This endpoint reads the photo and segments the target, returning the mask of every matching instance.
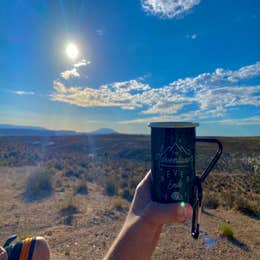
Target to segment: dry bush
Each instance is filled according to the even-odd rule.
[[[26,185],[25,198],[26,199],[31,201],[43,199],[51,195],[53,191],[52,182],[52,178],[53,176],[51,172],[41,170],[36,172],[32,174],[28,177]]]
[[[118,211],[123,211],[127,210],[128,205],[127,204],[125,200],[118,196],[117,196],[113,198],[112,203],[112,209],[114,209]]]
[[[55,183],[55,187],[57,188],[61,188],[62,187],[62,183],[60,179],[57,179]]]
[[[250,200],[246,198],[240,197],[236,202],[236,209],[245,214],[251,216],[255,217],[259,219],[260,217],[260,206],[259,199],[255,201]]]
[[[118,192],[118,184],[115,179],[109,178],[110,179],[106,179],[104,185],[105,190],[105,194],[109,196],[113,196],[117,194]]]
[[[211,209],[215,209],[219,207],[220,206],[220,202],[218,197],[217,194],[218,193],[205,193],[205,195],[203,199],[203,207]]]
[[[130,190],[126,188],[127,189],[124,189],[121,195],[123,198],[129,201],[131,201],[133,197],[133,194]]]
[[[67,193],[65,196],[64,200],[60,203],[59,208],[59,213],[61,216],[74,214],[79,212],[78,207],[76,203],[75,199],[71,193]]]
[[[81,181],[75,188],[74,194],[87,195],[88,193],[88,187],[86,182],[85,181]]]

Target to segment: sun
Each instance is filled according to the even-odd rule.
[[[66,48],[66,52],[67,56],[71,59],[76,59],[78,57],[79,53],[78,47],[73,43],[69,43]]]

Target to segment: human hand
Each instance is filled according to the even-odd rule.
[[[133,259],[138,260],[146,260],[150,259],[158,243],[163,224],[166,224],[176,222],[183,222],[192,216],[192,207],[188,204],[181,206],[180,203],[162,204],[152,201],[151,194],[151,172],[149,171],[142,181],[138,185],[126,219],[123,227],[108,252],[104,259],[107,260],[118,260],[122,259],[129,260]]]
[[[192,217],[193,210],[189,203],[185,203],[183,206],[179,203],[163,204],[152,201],[151,192],[151,171],[149,171],[142,181],[138,185],[136,189],[134,197],[128,215],[127,220],[131,222],[140,221],[146,225],[148,225],[152,228],[156,228],[160,227],[164,224],[167,224],[177,222],[185,222],[187,219]]]
[[[0,247],[0,260],[8,260],[8,256],[6,250],[2,247]]]

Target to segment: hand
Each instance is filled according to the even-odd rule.
[[[163,204],[152,201],[151,194],[151,171],[149,171],[142,181],[138,185],[136,189],[134,197],[131,205],[127,220],[131,221],[140,221],[153,227],[153,228],[160,227],[164,224],[167,224],[177,222],[184,222],[192,216],[193,210],[191,206],[187,203],[181,206],[180,203]]]
[[[159,240],[160,235],[163,224],[166,224],[176,222],[183,222],[192,216],[192,207],[188,204],[182,206],[178,203],[166,204],[162,204],[152,201],[151,196],[151,174],[149,171],[142,181],[137,186],[133,200],[130,207],[129,212],[123,227],[108,252],[104,259],[107,260],[122,260],[120,259],[129,260],[146,260],[151,259],[151,257]]]
[[[6,250],[2,247],[0,247],[0,260],[8,260],[8,256]]]

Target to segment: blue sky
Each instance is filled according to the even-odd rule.
[[[0,123],[43,126],[52,129],[70,129],[80,131],[89,131],[102,127],[109,127],[125,133],[150,133],[146,123],[153,121],[193,121],[201,123],[197,133],[204,135],[260,135],[260,36],[259,32],[260,18],[260,2],[256,0],[239,1],[223,0],[216,1],[198,0],[181,0],[177,1],[165,0],[140,0],[52,1],[41,1],[1,0],[0,14]],[[65,53],[69,43],[76,45],[79,53],[77,58],[72,59]]]

